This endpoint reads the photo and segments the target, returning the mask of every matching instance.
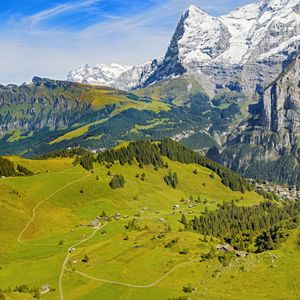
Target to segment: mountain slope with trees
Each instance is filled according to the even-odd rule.
[[[157,142],[138,141],[122,144],[114,148],[105,150],[97,155],[78,148],[58,151],[33,159],[7,157],[10,161],[35,171],[33,176],[12,177],[0,178],[0,263],[1,267],[0,288],[6,298],[15,297],[31,299],[46,284],[50,286],[48,294],[42,296],[52,300],[59,298],[59,277],[65,258],[67,258],[61,284],[65,299],[79,299],[108,298],[121,299],[125,296],[134,299],[172,298],[195,296],[196,300],[207,296],[216,300],[224,289],[236,298],[251,294],[257,300],[263,289],[272,298],[280,289],[280,294],[287,298],[294,294],[284,276],[297,276],[299,269],[298,232],[293,218],[298,214],[297,201],[287,202],[268,201],[253,191],[247,191],[247,182],[235,173],[180,145],[168,139]],[[217,250],[217,245],[229,242],[237,249],[248,249],[246,236],[251,234],[251,243],[257,242],[257,248],[243,258],[236,257],[236,252],[226,253]],[[227,176],[229,181],[238,182],[240,188],[244,183],[245,191],[234,190],[223,183]],[[267,275],[273,280],[268,282],[261,280]],[[208,291],[203,290],[204,285],[210,287]],[[149,286],[145,288],[136,288],[135,286]],[[297,286],[299,275],[294,280]]]

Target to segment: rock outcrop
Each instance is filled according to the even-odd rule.
[[[34,132],[45,128],[60,129],[73,124],[85,114],[89,114],[90,108],[89,101],[83,101],[79,98],[83,89],[75,83],[64,81],[52,80],[34,77],[31,83],[18,86],[14,85],[0,86],[0,135],[13,131],[19,130],[22,132]]]
[[[248,119],[243,121],[235,132],[228,137],[222,157],[227,165],[234,169],[247,174],[251,168],[261,162],[274,163],[288,157],[293,159],[289,160],[291,165],[285,167],[293,169],[300,163],[300,54],[290,64],[284,72],[271,84],[262,92],[258,103],[249,107],[251,115]],[[277,172],[274,168],[274,172]]]

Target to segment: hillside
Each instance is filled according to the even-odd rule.
[[[124,1],[77,0],[73,1],[27,1],[1,2],[1,79],[6,85],[0,84],[0,300],[278,300],[300,300],[300,0],[287,0],[227,1],[213,0],[204,2],[207,11],[192,3],[184,10],[187,1]],[[84,61],[89,62],[72,71],[63,79],[67,72]],[[127,65],[112,63],[113,57]],[[41,73],[52,78],[33,76]],[[153,57],[141,63],[147,54]],[[169,45],[164,43],[169,31]],[[230,10],[237,3],[243,6]]]
[[[148,98],[143,98],[131,93],[127,93],[107,87],[91,86],[87,85],[55,80],[45,79],[34,77],[31,83],[19,86],[11,85],[0,87],[0,154],[23,154],[27,152],[40,153],[49,151],[57,147],[64,148],[70,140],[80,137],[88,133],[90,129],[111,119],[118,118],[122,118],[123,113],[134,111],[136,115],[139,111],[144,111],[152,116],[156,116],[160,111],[167,111],[170,109],[168,105],[159,101],[153,101]],[[88,135],[95,143],[99,137]],[[144,123],[148,122],[146,118],[140,117]],[[58,146],[58,142],[63,142]]]
[[[299,162],[299,83],[299,25],[299,4],[297,0],[283,1],[272,0],[268,1],[261,0],[241,7],[223,16],[214,17],[193,4],[182,15],[163,57],[138,66],[105,65],[99,64],[94,67],[86,65],[69,73],[68,82],[35,77],[30,84],[0,86],[0,155],[20,155],[31,157],[60,149],[82,147],[95,151],[112,147],[123,142],[135,140],[156,140],[168,137],[198,151],[248,177],[270,180],[291,185],[300,183]]]
[[[46,79],[34,78],[32,83],[19,86],[9,86],[0,88],[0,151],[0,155],[10,155],[14,154],[32,156],[63,148],[81,146],[92,150],[112,147],[123,141],[127,141],[139,139],[159,139],[167,137],[171,137],[194,149],[207,149],[213,146],[217,146],[225,137],[224,132],[230,129],[242,115],[245,110],[245,104],[242,105],[243,95],[230,92],[229,88],[224,88],[215,98],[211,99],[204,93],[202,88],[192,76],[185,76],[180,78],[167,80],[149,88],[139,90],[134,93],[127,93],[109,88]]]
[[[203,153],[208,153],[209,157],[246,176],[258,179],[275,181],[281,184],[300,185],[299,164],[299,71],[297,60],[300,49],[300,12],[298,0],[281,1],[275,0],[262,0],[247,4],[221,16],[213,16],[196,5],[190,5],[183,13],[175,28],[169,44],[162,57],[135,67],[124,66],[124,72],[114,73],[116,65],[108,66],[100,65],[93,67],[86,66],[71,72],[67,79],[73,81],[95,83],[100,82],[106,85],[111,85],[127,91],[132,91],[142,97],[158,100],[169,105],[170,111],[162,113],[145,123],[140,121],[148,116],[139,114],[139,122],[119,135],[113,132],[113,140],[105,137],[105,129],[101,131],[101,145],[106,148],[113,146],[113,141],[119,141],[141,139],[158,139],[169,137]],[[84,144],[95,146],[98,142]],[[108,74],[115,74],[112,81]],[[117,126],[124,122],[117,120]],[[83,141],[76,141],[83,145]]]
[[[299,184],[298,118],[297,81],[299,76],[297,58],[289,66],[266,90],[261,92],[259,102],[253,105],[242,92],[233,91],[230,85],[223,88],[211,99],[193,77],[188,75],[162,81],[149,87],[128,93],[108,88],[44,79],[35,78],[32,84],[2,87],[0,94],[0,125],[2,132],[0,136],[0,155],[23,155],[30,157],[59,149],[79,146],[94,150],[112,147],[122,142],[139,139],[155,140],[170,137],[193,149],[199,150],[203,153],[208,151],[208,157],[248,177],[275,181],[280,183]]]
[[[245,258],[225,257],[212,250],[222,241],[218,235],[204,235],[189,227],[183,220],[183,214],[189,224],[197,217],[218,211],[224,204],[234,202],[237,207],[256,209],[265,200],[253,191],[235,191],[224,185],[234,179],[244,182],[238,175],[169,140],[151,144],[140,142],[123,145],[100,154],[95,160],[92,171],[85,170],[80,164],[88,159],[86,155],[80,158],[57,157],[53,154],[42,160],[31,160],[15,157],[7,157],[12,161],[34,171],[34,176],[8,177],[0,179],[1,196],[0,249],[0,285],[6,299],[31,299],[36,292],[35,287],[50,285],[50,292],[42,295],[42,299],[93,299],[97,298],[128,299],[181,299],[177,297],[221,299],[247,297],[251,294],[252,299],[272,299],[278,289],[284,298],[291,299],[298,294],[299,278],[296,274],[299,270],[297,241],[299,237],[295,230],[288,230],[290,236],[274,250],[259,254],[251,253]],[[273,280],[268,283],[260,279],[266,275]],[[79,164],[71,166],[75,159]],[[274,201],[270,208],[278,206]],[[9,287],[17,292],[11,293]]]

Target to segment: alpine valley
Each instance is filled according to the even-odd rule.
[[[214,17],[194,5],[184,11],[164,55],[135,66],[100,63],[94,66],[84,65],[66,75],[66,81],[33,76],[31,83],[0,85],[0,300],[97,300],[132,300],[267,299],[298,300],[300,293],[300,6],[299,0],[263,0],[236,9],[225,16]],[[35,22],[58,13],[67,15],[77,7],[84,11],[101,1],[74,1],[70,1],[34,15]]]

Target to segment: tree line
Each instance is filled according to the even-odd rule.
[[[68,157],[72,158],[76,156],[83,156],[87,154],[91,154],[93,153],[81,147],[77,147],[75,148],[67,149],[63,149],[55,150],[39,156],[35,156],[34,159],[44,159],[62,157]]]
[[[2,157],[0,157],[0,177],[4,176],[5,177],[24,176],[30,176],[34,174],[34,173],[25,167],[18,164],[17,166],[11,161],[9,159]]]
[[[103,152],[99,153],[97,158],[99,163],[114,163],[118,160],[122,166],[126,163],[132,164],[135,159],[139,164],[141,168],[145,165],[152,165],[157,168],[164,166],[161,156],[159,147],[155,144],[148,141],[133,141],[135,142],[130,142],[128,146],[125,146],[118,149],[110,149]]]
[[[172,160],[187,164],[192,163],[198,164],[211,170],[219,175],[223,184],[235,191],[239,191],[244,192],[253,188],[251,184],[233,171],[219,164],[214,162],[203,156],[191,150],[168,138],[156,143],[148,141],[137,141],[131,142],[126,146],[116,149],[110,149],[103,152],[99,153],[97,159],[99,163],[113,164],[118,160],[122,166],[126,163],[132,164],[135,159],[141,168],[145,165],[152,165],[156,168],[169,167],[162,161],[162,155]]]
[[[122,165],[127,164],[125,163],[131,164],[135,161],[137,161],[141,169],[145,165],[153,165],[155,169],[166,167],[168,168],[167,164],[163,162],[162,155],[172,160],[187,164],[194,163],[206,167],[219,175],[224,185],[235,191],[243,192],[252,190],[253,186],[246,180],[231,170],[183,146],[169,138],[166,138],[159,142],[143,141],[134,141],[123,147],[108,149],[102,152],[98,153],[96,160],[101,164],[101,163],[109,165],[114,164],[117,160]],[[54,151],[44,155],[41,158],[45,159],[51,157],[75,157],[75,161],[74,164],[79,163],[87,170],[91,170],[93,162],[95,161],[94,155],[89,151],[82,148],[74,148]]]
[[[207,236],[212,236],[217,237],[231,244],[238,250],[246,250],[250,251],[255,246],[255,251],[261,251],[267,247],[268,239],[272,239],[273,246],[283,238],[285,230],[293,228],[298,221],[298,217],[300,213],[300,201],[293,201],[284,203],[280,206],[275,202],[267,201],[251,207],[245,207],[237,206],[233,201],[230,203],[223,203],[223,205],[219,205],[218,209],[214,211],[207,211],[199,217],[195,217],[188,222],[183,215],[181,221],[187,229],[193,230]]]
[[[202,166],[207,168],[211,170],[219,175],[224,185],[230,188],[234,191],[239,191],[244,192],[247,190],[252,190],[253,188],[251,184],[240,176],[234,172],[227,168],[187,148],[174,141],[169,138],[166,138],[159,143],[161,155],[168,157],[170,160],[177,161],[183,163],[194,163]]]

